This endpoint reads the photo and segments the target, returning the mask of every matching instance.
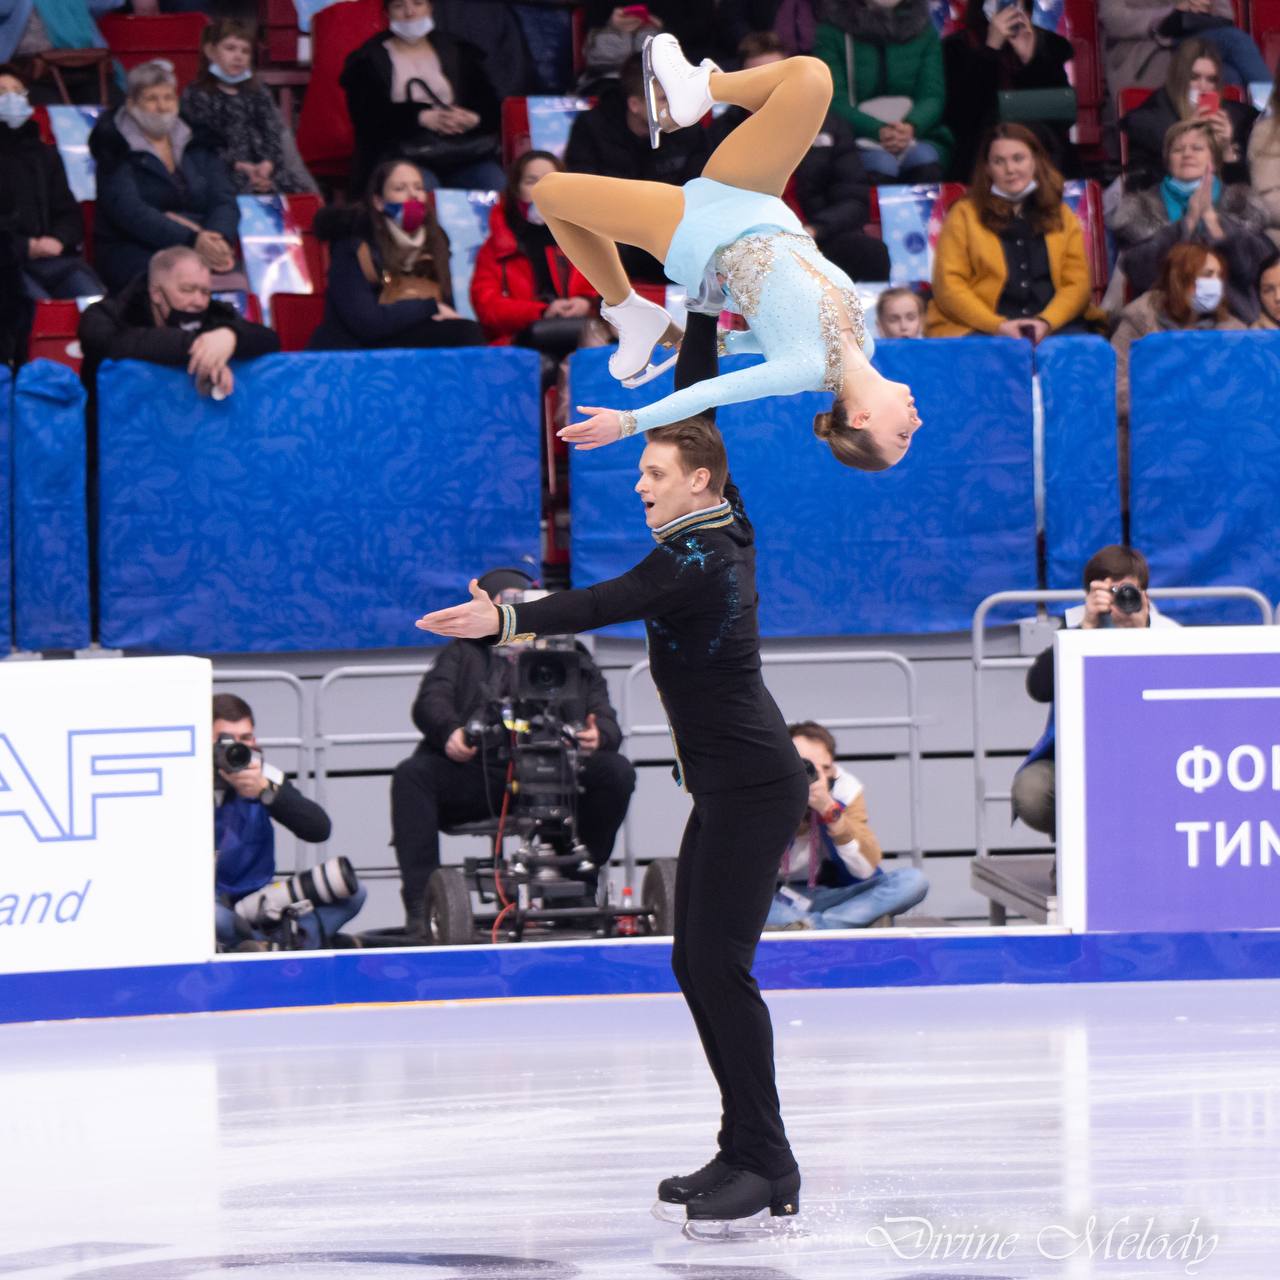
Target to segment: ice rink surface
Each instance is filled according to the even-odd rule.
[[[1276,982],[1218,982],[875,990],[771,994],[784,1112],[804,1176],[802,1237],[697,1245],[648,1215],[658,1177],[695,1168],[712,1154],[716,1097],[683,1003],[667,996],[217,1015],[0,1027],[0,1276],[17,1280],[200,1280],[233,1272],[257,1280],[407,1277],[478,1280],[779,1280],[1194,1276],[1272,1280],[1280,1273],[1280,1011]]]

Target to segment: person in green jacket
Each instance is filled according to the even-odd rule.
[[[912,183],[940,181],[949,156],[953,136],[942,122],[945,94],[941,42],[930,17],[928,0],[820,0],[814,54],[828,64],[835,82],[832,109],[849,121],[858,136],[864,165],[874,181]]]

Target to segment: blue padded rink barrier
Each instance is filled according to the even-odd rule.
[[[647,1213],[658,1177],[699,1166],[711,1153],[717,1098],[684,1004],[674,993],[458,1001],[457,995],[526,990],[621,989],[609,975],[629,956],[656,981],[668,951],[659,941],[230,959],[177,972],[170,990],[193,1008],[221,983],[284,999],[303,990],[308,965],[335,970],[327,999],[404,999],[410,988],[447,997],[436,1002],[0,1026],[5,1194],[0,1199],[0,1275],[33,1280],[210,1280],[231,1271],[262,1279],[400,1276],[783,1280],[1198,1276],[1272,1278],[1280,1197],[1277,985],[1280,939],[1270,934],[1078,937],[1014,928],[995,937],[773,937],[761,948],[760,978],[810,984],[811,990],[769,990],[784,1114],[805,1178],[799,1234],[768,1240],[696,1245]],[[64,975],[66,989],[111,1011],[113,973]],[[0,1007],[12,1008],[21,980],[0,983]],[[1219,981],[1143,981],[1182,974]]]

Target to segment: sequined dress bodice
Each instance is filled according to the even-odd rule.
[[[714,265],[738,311],[748,320],[748,332],[726,334],[725,353],[761,352],[765,363],[697,383],[634,412],[634,430],[643,431],[690,417],[716,406],[771,396],[823,390],[839,392],[842,378],[841,324],[851,324],[855,339],[869,358],[874,348],[865,330],[862,308],[850,277],[821,255],[810,236],[775,230],[749,233],[718,252]]]

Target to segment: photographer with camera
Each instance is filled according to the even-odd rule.
[[[328,840],[332,827],[327,814],[262,757],[257,743],[253,713],[248,703],[234,694],[217,694],[212,699],[214,780],[216,934],[220,950],[311,949],[348,942],[337,932],[360,911],[368,891],[357,882],[346,858],[335,858],[274,885],[276,875],[273,820],[309,844]]]
[[[918,904],[928,893],[928,880],[913,866],[885,870],[881,846],[869,825],[865,793],[861,781],[836,763],[836,741],[828,729],[812,720],[791,725],[787,727],[809,779],[808,811],[781,862],[778,890],[769,911],[766,927],[863,928],[883,917],[892,917]]]
[[[1131,630],[1180,625],[1159,612],[1147,594],[1150,573],[1148,562],[1139,550],[1114,544],[1097,551],[1082,571],[1086,602],[1064,611],[1067,628],[1095,629],[1109,627]],[[1026,675],[1026,688],[1031,699],[1051,705],[1045,732],[1024,761],[1013,780],[1012,795],[1013,815],[1037,831],[1056,837],[1056,783],[1054,702],[1055,682],[1054,648],[1052,644],[1038,656]]]
[[[440,864],[439,829],[492,817],[500,811],[507,780],[507,733],[501,724],[501,700],[512,693],[513,666],[503,652],[482,641],[456,640],[442,648],[420,686],[411,714],[423,738],[415,752],[395,768],[391,788],[392,840],[400,870],[409,941],[426,941],[425,892],[432,873]],[[622,735],[604,677],[581,645],[574,645],[585,690],[575,734],[579,765],[576,834],[597,871],[578,873],[593,900],[598,869],[608,863],[635,784],[635,768],[619,751]],[[478,582],[495,606],[521,599],[535,584],[519,569],[501,568],[486,573]]]

